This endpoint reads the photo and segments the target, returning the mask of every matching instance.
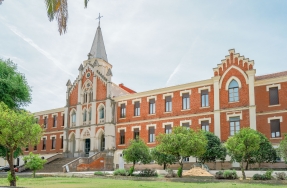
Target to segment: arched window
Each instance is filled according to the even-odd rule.
[[[100,110],[100,119],[104,119],[104,107],[101,107]]]
[[[105,136],[106,135],[102,134],[101,139],[101,145],[100,150],[103,151],[105,150]]]
[[[237,81],[233,79],[230,83],[228,88],[229,92],[229,102],[235,102],[239,101],[239,86]]]
[[[87,110],[85,108],[83,115],[83,121],[86,122],[87,116]]]
[[[76,121],[76,114],[75,110],[72,114],[72,126],[75,125]]]
[[[92,109],[90,109],[89,114],[89,121],[91,121],[92,115]]]
[[[90,92],[89,95],[89,102],[92,102],[93,100],[93,92]]]

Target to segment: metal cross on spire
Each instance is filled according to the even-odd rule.
[[[101,17],[99,12],[99,17],[95,19],[99,19],[99,27],[100,25],[100,20],[103,16],[102,15]]]

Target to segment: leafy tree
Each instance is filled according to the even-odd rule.
[[[276,149],[274,148],[266,136],[259,132],[256,133],[260,136],[260,138],[259,149],[255,151],[254,155],[253,153],[254,158],[254,162],[258,163],[260,169],[261,163],[272,163],[276,162],[277,157],[278,157]],[[248,164],[247,162],[246,169],[248,169]]]
[[[36,124],[33,114],[30,113],[24,110],[12,110],[6,105],[2,102],[0,102],[0,144],[7,149],[6,154],[6,159],[9,164],[11,173],[10,186],[16,186],[16,180],[15,173],[13,165],[13,159],[14,153],[18,148],[22,148],[28,145],[35,145],[39,143],[42,133],[42,129],[40,125]]]
[[[204,132],[204,134],[208,142],[207,141],[206,151],[203,155],[199,156],[199,161],[204,164],[206,162],[216,162],[217,159],[222,160],[224,161],[226,157],[226,149],[222,143],[221,143],[219,138],[212,133],[210,132]]]
[[[61,36],[62,33],[66,33],[67,29],[68,13],[68,5],[67,0],[45,0],[46,8],[49,21],[53,21],[56,18],[58,22],[58,30]],[[84,5],[86,9],[89,0],[84,0]]]
[[[284,134],[284,138],[280,143],[278,150],[278,154],[283,158],[286,164],[287,164],[287,134]]]
[[[179,159],[177,158],[173,155],[167,154],[159,151],[157,147],[156,147],[151,150],[151,155],[152,159],[156,161],[159,165],[163,165],[163,169],[165,170],[167,166],[167,165],[171,165],[177,163]]]
[[[226,145],[228,152],[228,153],[231,157],[232,160],[240,163],[241,171],[242,171],[243,179],[246,179],[245,173],[243,165],[245,159],[249,154],[254,152],[259,149],[260,136],[259,136],[255,130],[248,128],[243,128],[237,133],[232,137],[230,137],[227,141]]]
[[[33,170],[33,178],[35,178],[36,169],[37,170],[38,170],[42,169],[44,165],[47,161],[47,160],[41,158],[40,155],[36,154],[34,154],[31,152],[30,151],[29,155],[24,157],[23,160],[26,161],[25,166],[30,169]]]
[[[0,157],[4,158],[5,160],[8,150],[7,152],[7,148],[3,147],[5,146],[0,145]],[[23,154],[22,149],[21,148],[17,148],[14,152],[13,157],[14,159],[18,157]]]
[[[146,164],[151,162],[151,158],[150,151],[148,147],[144,142],[144,141],[140,139],[136,139],[134,140],[130,140],[130,142],[128,148],[123,151],[123,157],[126,162],[132,162],[133,164],[132,169],[134,169],[134,167],[137,162],[142,162],[140,163]],[[131,172],[130,175],[132,174]]]
[[[206,152],[207,141],[205,136],[203,132],[201,131],[197,131],[197,132],[191,129],[187,129],[184,127],[174,127],[172,133],[170,134],[160,134],[157,138],[158,143],[159,141],[158,149],[160,152],[175,156],[179,160],[180,168],[180,172],[182,172],[183,164],[183,159],[186,157],[192,156],[196,157],[200,156],[204,153]],[[182,173],[180,173],[178,177],[182,177]]]
[[[31,89],[27,82],[27,81],[24,75],[18,72],[17,67],[17,65],[10,60],[4,60],[0,59],[0,101],[4,102],[9,108],[14,109],[18,109],[22,107],[27,106],[31,101]]]

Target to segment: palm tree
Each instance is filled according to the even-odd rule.
[[[48,17],[49,21],[53,21],[56,18],[58,22],[58,30],[60,34],[61,35],[67,32],[67,28],[68,12],[68,7],[67,0],[45,0],[47,12]],[[89,0],[84,0],[84,5],[86,9]]]

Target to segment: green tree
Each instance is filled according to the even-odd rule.
[[[33,178],[35,178],[35,175],[36,171],[42,169],[44,165],[47,161],[47,160],[41,158],[40,155],[36,154],[34,154],[31,152],[30,151],[29,155],[24,157],[23,159],[26,163],[25,164],[26,167],[32,170],[33,170]]]
[[[174,127],[171,134],[160,134],[157,138],[158,143],[159,141],[158,149],[160,152],[175,156],[179,160],[180,168],[180,172],[182,172],[183,164],[183,159],[186,157],[194,156],[195,157],[201,156],[202,154],[206,152],[207,140],[203,132],[201,131],[195,131],[191,129],[187,129],[184,127]],[[182,173],[180,173],[178,177],[182,177]]]
[[[216,160],[225,160],[227,154],[226,153],[226,149],[222,143],[221,143],[219,138],[212,133],[210,132],[204,132],[204,134],[207,140],[208,140],[206,148],[206,152],[198,158],[200,162],[204,164],[206,162],[216,162]]]
[[[275,163],[277,158],[277,154],[276,150],[272,145],[271,143],[265,135],[259,132],[256,133],[260,136],[259,149],[255,151],[250,153],[245,159],[246,165],[245,169],[247,170],[248,168],[248,164],[257,163],[258,163],[260,168],[261,163]]]
[[[49,21],[53,21],[56,17],[58,24],[58,30],[60,34],[66,33],[67,29],[68,13],[68,5],[67,0],[45,0],[46,8]],[[86,9],[89,0],[84,0],[84,5]]]
[[[179,159],[173,155],[167,154],[159,151],[157,147],[156,147],[151,150],[151,155],[152,159],[156,161],[159,165],[163,165],[163,169],[165,170],[168,165],[171,165],[177,163]]]
[[[249,154],[254,152],[259,149],[260,136],[259,136],[255,130],[248,128],[243,128],[237,133],[233,136],[228,139],[226,145],[226,147],[228,151],[228,153],[231,157],[232,161],[234,161],[239,162],[243,177],[243,179],[246,179],[246,177],[243,164],[245,160]]]
[[[6,159],[9,164],[11,173],[11,177],[10,186],[16,186],[16,180],[15,173],[13,165],[13,157],[14,153],[17,148],[23,148],[29,145],[35,145],[39,143],[42,133],[42,129],[40,125],[37,124],[36,125],[34,115],[24,110],[15,110],[8,108],[8,106],[2,102],[0,102],[0,144],[7,149],[6,155]]]
[[[283,158],[286,164],[287,164],[287,134],[284,134],[284,138],[280,143],[278,150],[278,154]]]
[[[0,101],[4,102],[9,108],[14,109],[18,109],[22,107],[27,106],[31,101],[31,89],[27,82],[27,81],[24,75],[18,72],[17,67],[17,65],[10,60],[6,60],[0,59]]]
[[[144,142],[144,141],[140,139],[136,139],[134,140],[130,140],[130,142],[128,148],[123,151],[123,157],[126,162],[132,162],[133,164],[132,169],[134,169],[135,164],[139,162],[146,164],[151,162],[151,158],[150,151],[148,147]]]

